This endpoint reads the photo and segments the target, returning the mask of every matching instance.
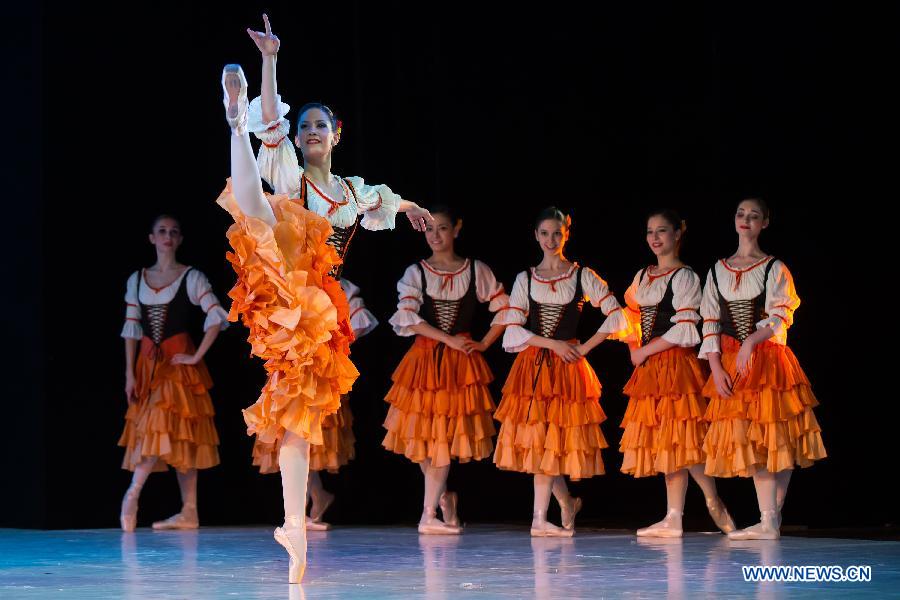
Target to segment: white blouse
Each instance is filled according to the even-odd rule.
[[[307,179],[307,208],[329,220],[332,226],[347,227],[352,225],[359,215],[363,215],[360,224],[365,228],[372,231],[393,229],[401,198],[384,185],[367,185],[361,177],[347,177],[356,193],[355,197],[342,178],[338,178],[342,191],[342,198],[332,198]],[[270,122],[263,122],[261,98],[255,98],[250,104],[248,110],[248,127],[262,142],[257,159],[260,176],[279,194],[287,194],[293,198],[299,198],[301,177],[303,169],[298,160],[294,145],[289,135],[291,123],[284,117],[290,109],[289,105],[281,101],[280,94],[276,99],[279,110],[279,118]]]
[[[359,288],[347,279],[341,278],[340,283],[342,288],[346,294],[350,310],[350,325],[357,339],[369,333],[379,324],[375,317],[366,307],[362,297],[359,294]]]
[[[504,331],[503,346],[507,352],[520,352],[528,347],[528,341],[536,334],[525,327],[529,313],[528,278],[530,273],[532,279],[531,296],[538,303],[567,304],[574,299],[577,283],[574,276],[579,265],[573,264],[565,275],[551,279],[544,279],[535,274],[533,269],[518,274],[510,298],[510,308],[509,313],[512,324]],[[581,278],[582,290],[585,299],[604,313],[607,317],[597,332],[608,334],[610,338],[628,342],[637,339],[634,325],[625,315],[614,295],[610,292],[606,283],[597,273],[588,268],[583,268]]]
[[[640,306],[657,306],[663,299],[670,282],[672,291],[672,305],[676,312],[670,320],[672,325],[662,337],[667,341],[680,347],[692,347],[702,343],[696,324],[700,321],[699,309],[702,295],[701,281],[698,275],[688,268],[680,268],[652,276],[648,268],[641,279],[642,270],[636,274],[632,283],[625,293],[625,302],[636,327],[640,328]]]
[[[227,313],[221,306],[212,289],[206,276],[197,269],[189,268],[170,284],[162,288],[154,289],[144,280],[140,286],[140,294],[138,298],[138,281],[142,271],[136,271],[127,280],[125,297],[126,311],[125,323],[120,337],[140,340],[143,336],[140,304],[152,305],[167,304],[173,300],[183,280],[187,274],[186,289],[190,303],[200,306],[206,315],[203,331],[219,324],[224,331],[228,326]]]
[[[786,344],[787,330],[793,323],[793,314],[800,304],[800,299],[796,292],[791,274],[786,266],[779,260],[775,259],[766,281],[764,281],[766,265],[772,257],[768,257],[745,269],[734,269],[723,258],[713,266],[719,285],[717,291],[711,269],[706,279],[700,311],[704,321],[703,328],[703,340],[699,354],[700,358],[707,358],[708,354],[721,352],[719,335],[721,331],[719,296],[719,291],[726,301],[747,300],[754,298],[765,290],[765,310],[768,317],[756,323],[757,330],[768,326],[775,332],[770,341],[782,345]]]
[[[417,265],[413,264],[407,268],[397,286],[399,298],[397,310],[389,321],[398,336],[412,336],[417,334],[410,327],[426,321],[418,313],[424,300],[421,285],[421,273]],[[435,269],[423,260],[418,263],[424,271],[426,291],[432,298],[442,300],[460,300],[467,292],[471,282],[471,266],[470,259],[466,259],[463,266],[455,271],[446,271]],[[505,325],[509,298],[489,267],[479,260],[475,260],[475,288],[477,299],[483,303],[488,303],[488,309],[496,314],[491,325]]]

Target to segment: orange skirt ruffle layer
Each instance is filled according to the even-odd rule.
[[[256,435],[259,442],[275,446],[288,431],[307,440],[313,445],[323,445],[323,421],[339,409],[342,395],[348,393],[359,373],[348,357],[352,332],[349,326],[349,307],[339,282],[326,274],[341,260],[326,241],[333,230],[327,221],[285,195],[267,195],[277,221],[273,226],[242,213],[232,194],[230,179],[217,202],[231,214],[235,221],[226,234],[233,250],[226,255],[237,275],[237,282],[228,295],[232,300],[229,321],[241,320],[250,331],[251,352],[264,360],[268,379],[258,400],[243,412],[249,435]]]
[[[585,359],[568,365],[551,353],[534,347],[529,347],[518,354],[503,389],[503,396],[494,418],[501,422],[494,462],[501,469],[538,474],[554,475],[567,475],[574,480],[600,475],[605,472],[600,450],[608,446],[599,426],[607,418],[600,405],[601,385],[594,371]]]
[[[220,441],[213,421],[214,411],[208,390],[212,387],[212,381],[203,361],[193,365],[172,365],[170,361],[175,354],[183,353],[192,354],[196,351],[187,334],[179,334],[163,341],[158,350],[149,338],[143,338],[135,367],[135,391],[138,401],[129,405],[125,418],[125,427],[117,445],[126,447],[122,468],[133,471],[145,458],[158,457],[153,471],[166,471],[170,465],[180,471],[210,468],[220,463],[217,447]]]
[[[417,463],[429,458],[433,467],[447,466],[453,458],[463,462],[489,457],[493,449],[492,439],[495,430],[491,416],[495,406],[487,386],[494,378],[480,352],[465,353],[423,336],[417,336],[412,346],[393,373],[393,384],[385,399],[390,405],[384,425],[388,432],[383,441],[383,446],[390,451],[403,455]]]
[[[337,412],[327,415],[322,422],[322,445],[310,445],[310,471],[321,471],[325,470],[335,473],[355,457],[355,437],[352,430],[353,419],[349,404],[349,398],[345,395],[341,401],[341,405]],[[253,465],[259,467],[261,473],[266,474],[279,472],[278,454],[280,449],[280,439],[274,443],[265,443],[257,439],[254,444],[253,451]]]
[[[814,461],[827,456],[821,436],[821,430],[812,409],[818,405],[807,378],[790,348],[766,341],[754,348],[750,371],[747,377],[734,377],[739,341],[727,336],[721,336],[722,366],[735,379],[732,397],[721,398],[711,376],[702,391],[709,400],[705,418],[710,424],[704,443],[706,458],[706,473],[715,477],[752,476],[759,467],[775,473],[796,466],[809,467]]]
[[[703,420],[707,402],[701,393],[708,374],[692,348],[675,347],[653,355],[643,364],[636,369],[622,392],[630,398],[621,426],[624,430],[619,449],[623,454],[622,472],[638,477],[650,476],[659,473],[668,474],[705,461],[702,447],[708,424]]]

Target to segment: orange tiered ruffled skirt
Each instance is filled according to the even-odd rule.
[[[707,402],[701,393],[708,374],[692,348],[675,347],[653,355],[643,364],[636,368],[622,392],[630,398],[621,426],[624,430],[619,449],[623,454],[622,472],[638,477],[671,473],[696,464],[702,464],[705,459],[702,447],[708,424],[703,420]]]
[[[341,405],[337,412],[328,415],[323,418],[321,427],[323,444],[310,446],[310,471],[321,471],[325,470],[335,473],[355,457],[355,438],[352,428],[353,419],[349,404],[349,399],[346,395],[341,398]],[[275,443],[265,443],[257,439],[254,444],[252,452],[253,458],[253,465],[258,467],[263,474],[279,472],[278,455],[280,448],[280,437]]]
[[[181,471],[192,469],[206,469],[219,464],[218,446],[219,440],[213,419],[214,411],[208,390],[212,387],[212,381],[203,361],[193,365],[172,365],[170,359],[178,353],[194,354],[195,348],[189,336],[183,333],[164,340],[158,350],[149,338],[143,337],[136,363],[135,392],[138,401],[129,405],[126,415],[126,423],[118,444],[126,449],[122,467],[131,471],[146,458],[159,457],[153,471],[165,471],[171,466]]]
[[[534,347],[529,347],[518,354],[503,389],[503,397],[494,417],[502,423],[493,462],[501,469],[548,475],[567,475],[574,480],[591,477],[605,473],[600,449],[608,447],[599,425],[607,418],[600,405],[601,385],[594,371],[585,358],[569,365],[550,352]]]
[[[813,408],[818,405],[807,378],[790,348],[768,341],[757,346],[753,351],[751,368],[747,377],[735,377],[732,396],[726,399],[719,396],[711,376],[702,391],[709,400],[705,418],[710,424],[704,443],[707,474],[719,477],[752,476],[759,467],[775,473],[795,466],[806,467],[827,456]],[[734,377],[737,354],[741,343],[728,336],[721,336],[722,366]]]
[[[433,467],[447,466],[453,458],[463,462],[489,457],[493,448],[492,438],[495,430],[491,416],[495,406],[487,386],[494,377],[480,352],[465,353],[423,336],[418,336],[392,375],[393,385],[384,399],[391,405],[383,426],[388,430],[382,444],[386,449],[405,456],[416,463],[429,458]]]
[[[332,230],[327,220],[306,209],[285,195],[267,195],[277,221],[273,227],[258,219],[243,215],[232,196],[230,180],[217,201],[236,219],[226,234],[234,251],[226,254],[237,275],[237,282],[229,293],[232,303],[229,319],[235,322],[239,317],[250,332],[251,353],[264,360],[268,379],[257,402],[243,411],[249,434],[258,436],[256,441],[275,451],[285,432],[289,431],[316,445],[324,444],[323,427],[325,419],[340,410],[341,396],[349,391],[359,373],[348,357],[352,331],[349,326],[349,307],[339,282],[326,274],[341,260],[326,241]],[[266,462],[261,468],[272,471],[272,463]],[[253,452],[261,458],[266,452]]]

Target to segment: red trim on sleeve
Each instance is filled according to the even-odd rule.
[[[207,315],[214,307],[220,306],[219,303],[214,303],[216,304],[211,305],[206,311]]]
[[[271,131],[276,130],[280,127],[280,119],[276,124],[271,126],[267,128],[267,131]]]
[[[722,335],[719,333],[711,333],[703,336],[703,339],[705,339],[709,337],[718,336]]]
[[[354,315],[355,315],[359,312],[365,309],[365,307],[358,307],[358,308],[354,310],[350,313],[349,318],[352,319]]]
[[[139,308],[138,307],[138,305],[129,303],[126,303],[126,306],[131,307]]]
[[[407,299],[419,301],[421,300],[417,297],[411,296],[405,296],[400,298],[400,301],[407,300]]]
[[[517,310],[523,313],[524,313],[528,312],[526,310],[518,307],[512,306],[507,306],[498,310],[497,312],[500,312],[506,310]]]
[[[678,320],[680,321],[676,321],[676,323],[695,323],[694,321],[690,320]]]
[[[403,310],[412,312],[417,313],[418,311],[414,309],[408,308],[402,308],[399,310]]]
[[[677,309],[676,313],[681,312],[695,311],[695,309],[693,308],[685,308],[681,309]]]
[[[778,305],[772,308],[783,308],[788,310],[792,310],[792,308],[791,306],[782,304],[783,305]]]
[[[203,293],[198,299],[198,303],[200,303],[204,297],[208,294],[212,292],[212,290],[210,289]]]
[[[787,324],[787,320],[783,317],[780,315],[776,314],[772,314],[771,316],[776,317],[780,319],[786,324]]]
[[[262,142],[263,146],[274,149],[278,147],[285,138],[287,136],[282,136],[278,141],[274,143],[270,143]]]
[[[383,203],[383,199],[380,193],[378,193],[378,201],[374,207],[367,209],[367,212],[371,212],[377,210],[381,208]]]
[[[598,304],[602,304],[608,297],[615,295],[611,292],[609,293],[598,301]]]
[[[489,302],[502,295],[505,293],[502,285],[501,284],[499,291],[497,292],[488,299]]]
[[[134,321],[140,323],[141,321],[140,319],[128,317],[127,316],[126,320]]]
[[[720,322],[720,319],[713,319],[705,318],[703,319],[704,323],[707,323]]]
[[[606,316],[608,316],[617,311],[622,310],[622,307],[620,306],[613,309],[607,313],[606,312]]]

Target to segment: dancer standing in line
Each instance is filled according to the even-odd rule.
[[[674,210],[661,210],[650,214],[647,219],[646,240],[658,263],[640,270],[625,293],[626,309],[640,321],[641,339],[632,345],[631,360],[636,369],[623,390],[629,401],[621,426],[625,429],[619,446],[623,456],[622,472],[638,477],[664,474],[667,496],[667,513],[662,521],[636,531],[640,537],[682,537],[682,518],[689,475],[693,477],[704,492],[709,512],[718,527],[726,533],[734,530],[734,524],[717,493],[715,481],[703,472],[705,459],[702,446],[707,424],[703,419],[706,407],[702,391],[707,375],[705,367],[696,356],[694,348],[702,342],[697,327],[702,288],[700,278],[680,260],[679,253],[686,230],[685,223]]]
[[[239,280],[229,295],[234,299],[229,319],[239,318],[251,329],[250,340],[254,354],[264,359],[269,378],[257,402],[243,412],[250,434],[256,434],[255,461],[280,467],[286,522],[275,531],[275,538],[290,554],[289,582],[300,583],[306,568],[305,510],[311,445],[323,445],[322,420],[340,409],[340,397],[348,392],[359,373],[348,357],[352,335],[348,302],[338,280],[351,238],[359,226],[371,230],[392,229],[397,212],[405,212],[416,230],[423,231],[431,215],[415,203],[404,200],[383,185],[370,186],[359,177],[341,178],[331,173],[332,153],[340,138],[340,125],[327,105],[309,104],[299,110],[296,140],[305,161],[301,168],[288,135],[290,127],[285,116],[289,109],[277,95],[275,61],[280,43],[265,16],[266,32],[247,31],[263,56],[262,97],[247,105],[247,81],[239,65],[226,65],[222,80],[227,120],[231,129],[231,180],[218,201],[236,219],[228,234],[234,253],[228,254]],[[248,132],[251,128],[263,142],[258,162],[254,158]],[[263,194],[261,176],[274,188],[276,195]]]
[[[760,250],[759,236],[769,225],[769,210],[763,199],[746,199],[738,205],[734,220],[739,244],[737,250],[731,257],[717,261],[707,276],[701,307],[704,334],[699,356],[709,360],[712,373],[704,388],[704,395],[710,399],[705,417],[710,424],[704,443],[707,475],[718,477],[753,477],[761,518],[757,525],[728,533],[730,539],[776,539],[780,536],[781,512],[794,466],[806,467],[826,456],[820,429],[812,409],[818,404],[806,376],[786,342],[787,330],[793,323],[793,315],[800,303],[791,274],[783,262]]]
[[[122,530],[128,532],[135,530],[140,493],[150,473],[175,467],[182,499],[182,511],[169,518],[152,524],[154,529],[194,529],[198,527],[197,494],[198,469],[206,469],[219,464],[218,437],[213,420],[214,410],[208,390],[212,387],[212,381],[202,359],[222,329],[227,326],[227,314],[221,307],[205,275],[197,269],[178,263],[176,253],[183,240],[180,223],[173,216],[161,215],[154,220],[149,238],[156,250],[157,260],[154,266],[134,272],[126,284],[126,319],[121,335],[125,340],[126,362],[126,396],[128,403],[125,427],[118,443],[126,449],[122,467],[134,472],[132,481],[122,501],[120,520]],[[205,335],[199,347],[195,348],[187,329],[191,305],[198,305],[207,314],[204,326]]]
[[[516,314],[516,323],[507,327],[503,341],[505,350],[518,353],[503,389],[503,396],[494,418],[501,422],[494,462],[499,468],[534,474],[534,507],[531,536],[572,537],[575,517],[581,506],[581,500],[570,495],[564,476],[577,480],[604,474],[601,450],[608,446],[599,426],[606,418],[599,402],[601,385],[593,369],[584,356],[608,337],[628,342],[635,338],[636,330],[605,283],[594,271],[567,260],[563,252],[570,234],[571,220],[554,206],[539,213],[535,226],[535,237],[543,253],[543,258],[539,265],[517,276],[510,299],[511,312]],[[608,317],[597,332],[585,343],[577,343],[577,329],[583,304],[587,300]],[[562,508],[562,528],[546,521],[551,492]]]
[[[385,398],[390,407],[384,426],[388,431],[382,443],[386,448],[419,464],[424,475],[424,505],[418,528],[422,534],[459,534],[462,530],[457,514],[457,494],[446,489],[451,460],[467,461],[488,458],[493,450],[492,438],[495,432],[491,415],[495,407],[488,386],[494,377],[481,354],[501,336],[508,318],[509,299],[489,267],[484,262],[456,255],[454,241],[460,233],[462,221],[448,206],[431,208],[434,223],[426,228],[426,240],[432,252],[430,257],[408,267],[398,285],[399,298],[398,309],[390,321],[396,334],[417,337],[393,374],[393,385]],[[479,302],[488,304],[489,311],[497,313],[489,331],[479,342],[471,338],[471,324]],[[439,505],[443,519],[436,516]]]

